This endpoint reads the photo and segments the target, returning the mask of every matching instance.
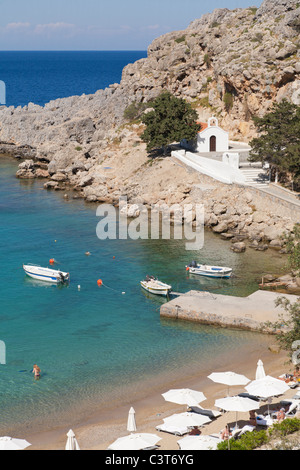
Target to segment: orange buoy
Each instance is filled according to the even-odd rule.
[[[102,286],[103,282],[100,278],[97,282],[97,284],[99,287]]]
[[[50,265],[54,264],[55,262],[55,260],[54,259],[50,259],[49,261]]]
[[[186,267],[186,271],[189,271],[189,267]]]

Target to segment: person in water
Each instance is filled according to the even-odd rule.
[[[35,380],[39,380],[41,373],[41,369],[35,364],[33,367],[32,373],[34,373],[35,379]]]

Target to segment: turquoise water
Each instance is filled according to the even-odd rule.
[[[26,182],[15,179],[16,166],[12,159],[1,158],[0,163],[0,338],[6,345],[6,365],[0,365],[1,433],[17,423],[17,428],[28,425],[35,418],[41,427],[57,425],[75,407],[78,419],[91,411],[96,403],[99,408],[109,400],[124,400],[160,377],[175,379],[188,367],[188,372],[201,371],[201,367],[221,365],[221,352],[225,350],[235,358],[242,351],[253,350],[268,340],[263,336],[253,333],[215,328],[160,319],[159,308],[164,299],[154,297],[142,291],[138,282],[148,274],[154,274],[172,285],[174,290],[184,292],[193,289],[204,289],[212,292],[236,295],[247,295],[255,291],[261,273],[281,268],[284,262],[280,256],[248,250],[245,254],[234,254],[229,249],[229,243],[210,233],[206,233],[204,249],[198,253],[185,251],[185,242],[178,240],[112,240],[100,241],[96,236],[96,206],[86,204],[80,200],[65,200],[62,193],[43,191],[41,181]],[[23,263],[29,262],[47,266],[50,258],[57,260],[59,268],[71,272],[70,286],[60,287],[44,284],[26,277],[22,268]],[[195,258],[210,263],[233,266],[236,277],[229,280],[217,280],[193,278],[186,275],[185,264]],[[37,383],[30,372],[35,362],[42,368],[42,377]],[[102,279],[104,284],[100,289],[97,285],[97,279]],[[85,251],[90,251],[92,256],[85,256]]]

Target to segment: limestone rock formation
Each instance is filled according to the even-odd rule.
[[[290,218],[273,207],[266,210],[264,201],[250,192],[237,187],[228,188],[175,162],[170,158],[152,160],[148,158],[145,145],[140,138],[144,125],[127,122],[123,112],[133,103],[147,103],[165,90],[189,101],[198,112],[199,120],[205,120],[213,114],[218,116],[220,125],[229,131],[231,139],[247,140],[256,135],[251,116],[265,114],[274,103],[285,98],[300,105],[300,3],[296,0],[264,0],[259,8],[218,9],[195,20],[185,30],[171,32],[155,39],[149,46],[147,57],[125,67],[120,84],[114,84],[93,94],[54,100],[42,107],[31,103],[24,107],[0,107],[0,153],[11,154],[18,158],[23,157],[27,161],[21,163],[17,176],[21,178],[46,178],[45,189],[67,189],[71,186],[76,192],[75,197],[82,197],[91,202],[109,202],[117,205],[120,197],[126,196],[130,204],[145,204],[152,207],[176,204],[192,204],[201,201],[205,208],[205,225],[236,243],[244,243],[237,235],[251,239],[254,249],[263,249],[267,240],[275,249],[284,230],[292,230],[293,224]],[[174,214],[174,223],[179,221],[178,214]],[[188,216],[196,224],[193,212]]]

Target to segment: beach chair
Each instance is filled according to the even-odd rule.
[[[300,403],[297,403],[295,400],[290,406],[288,410],[285,415],[287,419],[288,418],[291,418],[295,416],[298,410],[299,408],[300,410]]]
[[[244,434],[248,432],[251,432],[255,430],[256,428],[256,426],[249,425],[245,425],[240,431],[238,438],[239,437],[240,437]]]
[[[300,390],[298,391],[297,392],[292,398],[294,400],[300,400]]]
[[[164,423],[163,424],[156,426],[156,430],[161,432],[165,432],[176,435],[181,436],[190,432],[190,429],[186,427],[180,428]]]
[[[265,416],[263,415],[257,415],[256,418],[256,425],[261,426],[272,426],[274,424],[274,420],[272,419],[270,415]]]
[[[266,402],[267,400],[267,398],[255,396],[245,392],[238,394],[239,397],[249,398],[250,399],[258,402],[263,401],[261,402]]]
[[[199,405],[197,406],[190,406],[189,409],[193,412],[207,416],[211,419],[215,419],[218,417],[222,415],[222,414],[220,411],[211,409],[204,409]]]

